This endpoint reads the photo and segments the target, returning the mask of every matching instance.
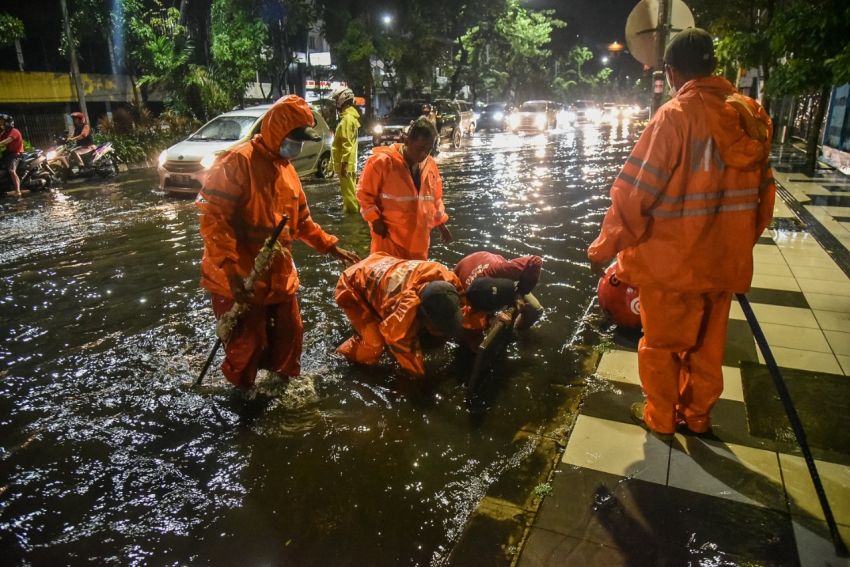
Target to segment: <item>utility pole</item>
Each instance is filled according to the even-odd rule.
[[[667,42],[667,38],[670,27],[672,7],[672,0],[659,0],[658,20],[657,24],[655,37],[656,41],[655,52],[656,56],[655,69],[653,73],[653,95],[651,112],[651,116],[659,109],[663,102],[665,89],[664,54]]]
[[[70,22],[67,7],[67,0],[60,0],[63,17],[64,27],[70,58],[72,79],[74,80],[80,107],[80,110],[86,118],[87,122],[89,121],[85,97],[85,93],[82,87],[76,52],[76,48],[73,41],[71,34]]]

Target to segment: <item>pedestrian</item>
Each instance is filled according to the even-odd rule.
[[[334,171],[339,177],[344,213],[357,213],[360,209],[356,194],[356,174],[358,150],[357,134],[360,127],[360,115],[354,104],[354,93],[350,88],[340,87],[331,95],[339,114],[340,118],[335,131],[332,154]]]
[[[221,317],[236,302],[249,304],[250,308],[234,329],[226,345],[222,371],[229,381],[238,387],[250,387],[254,383],[258,369],[267,369],[287,377],[299,376],[303,333],[303,327],[296,295],[299,279],[291,254],[291,245],[294,240],[301,240],[321,253],[328,253],[345,262],[353,263],[359,260],[356,255],[337,246],[338,238],[327,233],[313,221],[296,171],[291,162],[300,152],[305,141],[318,141],[322,137],[313,129],[314,117],[309,105],[300,97],[294,95],[284,97],[275,102],[263,118],[259,135],[223,153],[214,163],[196,200],[200,213],[200,228],[204,243],[201,285],[210,292],[216,317]],[[275,255],[268,273],[256,282],[251,294],[246,293],[244,282],[264,241],[285,215],[289,218],[279,240],[284,253]]]
[[[437,134],[432,124],[427,119],[419,118],[411,125],[405,143],[375,148],[366,163],[359,185],[357,196],[361,206],[361,215],[371,226],[371,253],[382,251],[401,259],[427,259],[430,243],[430,231],[435,228],[439,229],[443,242],[451,242],[452,236],[446,225],[448,219],[442,199],[443,186],[441,177],[435,161],[429,154]]]
[[[696,434],[710,432],[710,411],[724,389],[721,370],[732,293],[746,292],[751,284],[753,269],[753,247],[771,219],[776,189],[768,163],[773,125],[762,108],[753,100],[738,94],[726,79],[711,75],[715,65],[712,37],[702,29],[690,28],[675,35],[664,54],[665,72],[674,96],[651,119],[611,188],[611,205],[604,218],[600,234],[587,251],[593,270],[599,272],[618,255],[617,277],[638,287],[643,335],[638,346],[639,373],[646,401],[631,406],[632,419],[666,439],[678,428]]]
[[[532,255],[520,257],[510,260],[487,251],[480,251],[469,254],[459,261],[454,269],[466,292],[470,310],[465,316],[465,325],[469,327],[485,327],[486,323],[481,314],[489,314],[504,307],[517,307],[518,314],[513,325],[518,329],[526,329],[539,319],[542,314],[543,308],[532,293],[538,282],[543,262],[541,257]]]
[[[338,280],[335,297],[337,303],[343,310],[357,333],[336,350],[351,362],[372,365],[377,363],[385,348],[389,349],[404,371],[417,377],[425,376],[424,361],[418,335],[423,330],[434,336],[457,338],[462,329],[460,282],[453,272],[440,263],[427,261],[414,261],[397,258],[383,252],[377,252],[345,270]]]
[[[8,114],[0,114],[0,150],[3,150],[2,159],[0,159],[0,166],[8,172],[15,194],[21,196],[20,183],[20,179],[17,173],[17,167],[23,155],[23,139],[20,131],[14,127],[14,120],[12,116]]]

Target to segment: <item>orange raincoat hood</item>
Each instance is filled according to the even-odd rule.
[[[252,141],[254,145],[260,147],[279,159],[279,149],[286,136],[297,128],[314,126],[314,117],[309,105],[304,99],[295,95],[288,95],[277,100],[265,115],[262,121],[260,133]]]
[[[772,135],[771,123],[765,111],[751,99],[740,95],[726,79],[716,76],[711,76],[692,80],[685,83],[675,96],[683,107],[693,104],[700,104],[709,108],[717,119],[710,122],[711,133],[725,164],[739,170],[749,170],[762,167],[769,155]]]

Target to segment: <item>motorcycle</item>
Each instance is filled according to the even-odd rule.
[[[47,164],[47,160],[42,150],[35,150],[35,151],[24,154],[17,165],[16,172],[20,180],[20,188],[32,191],[41,191],[49,189],[51,185],[58,183],[58,179],[52,174]],[[4,195],[8,192],[13,191],[12,181],[7,171],[0,169],[0,195]]]
[[[82,165],[77,157],[72,155],[77,146],[72,142],[68,142],[60,137],[56,139],[57,144],[46,153],[47,165],[64,181],[74,178],[98,176],[102,178],[109,178],[118,174],[118,161],[111,142],[107,142],[98,146],[95,150],[82,155]]]

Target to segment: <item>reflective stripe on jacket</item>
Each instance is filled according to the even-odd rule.
[[[461,291],[461,285],[456,275],[440,263],[427,261],[401,259],[379,252],[370,256],[345,270],[338,280],[335,296],[337,304],[347,310],[360,309],[360,321],[371,320],[377,325],[382,338],[403,369],[418,376],[424,375],[424,363],[418,337],[419,326],[417,320],[417,314],[420,303],[419,293],[426,284],[433,281],[447,281]]]
[[[605,216],[600,234],[588,250],[589,259],[605,263],[619,253],[618,276],[634,285],[697,292],[724,291],[744,292],[749,289],[753,271],[752,248],[771,219],[776,187],[768,163],[772,126],[763,109],[753,100],[737,94],[731,84],[721,77],[706,77],[686,82],[671,101],[662,106],[647,126],[611,188],[611,205]]]
[[[313,114],[306,102],[295,96],[279,99],[267,113],[263,121],[259,135],[221,155],[212,167],[196,200],[200,213],[200,228],[204,243],[201,286],[215,294],[232,299],[227,274],[234,272],[245,278],[249,274],[257,253],[285,214],[290,218],[278,241],[290,252],[292,241],[300,239],[321,253],[327,252],[339,239],[324,232],[312,219],[296,170],[289,162],[279,157],[278,149],[285,136],[295,128],[313,125]],[[275,255],[269,273],[255,284],[252,304],[272,304],[296,293],[299,283],[291,253]]]
[[[387,239],[372,233],[371,253],[382,251],[407,259],[427,259],[430,243],[430,233],[432,229],[447,222],[448,218],[444,208],[442,195],[443,191],[442,180],[434,159],[429,155],[422,165],[420,190],[416,190],[411,173],[402,154],[402,144],[395,144],[391,146],[375,148],[367,161],[360,179],[357,195],[363,217],[369,224],[379,218],[383,219],[389,231]]]
[[[339,174],[342,163],[347,164],[347,171],[353,174],[356,170],[358,149],[357,142],[357,134],[360,127],[360,115],[356,108],[352,106],[347,106],[341,114],[340,119],[335,131],[332,149],[334,171]]]

